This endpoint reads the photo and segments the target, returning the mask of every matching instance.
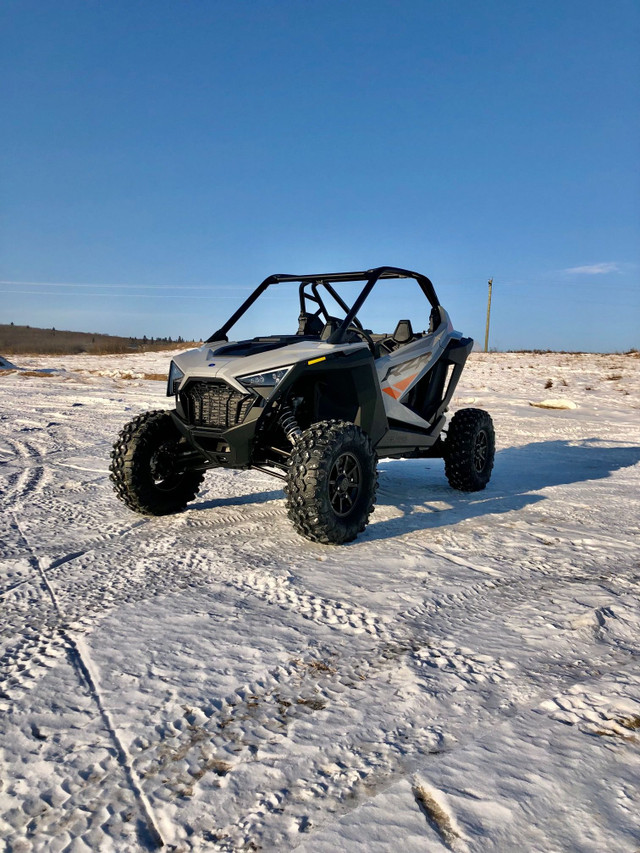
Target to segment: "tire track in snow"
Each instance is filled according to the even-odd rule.
[[[88,686],[103,723],[114,745],[118,760],[144,819],[150,837],[157,847],[164,847],[164,841],[153,813],[145,796],[128,752],[111,717],[100,690],[97,672],[85,643],[79,638],[75,638],[68,629],[66,619],[57,595],[41,563],[26,537],[22,534],[25,546],[29,553],[29,559],[37,570],[42,582],[51,600],[58,622],[57,631],[77,669]],[[17,517],[15,517],[16,527],[22,532]]]
[[[279,507],[274,509],[248,509],[241,513],[234,509],[226,510],[212,520],[199,517],[201,510],[184,512],[173,519],[179,534],[173,526],[171,535],[165,535],[166,525],[162,520],[148,519],[138,522],[137,526],[150,525],[137,536],[135,544],[136,566],[131,566],[131,556],[118,555],[118,574],[115,579],[109,572],[93,593],[87,588],[83,606],[96,599],[103,603],[107,585],[127,588],[128,595],[120,603],[198,584],[223,583],[243,591],[250,591],[262,600],[296,612],[319,623],[344,630],[386,638],[385,624],[378,614],[344,601],[336,601],[312,593],[300,587],[288,571],[283,575],[281,557],[256,557],[254,548],[237,547],[248,531],[253,536],[256,529],[277,518],[285,519],[285,509]],[[86,557],[110,545],[117,536],[113,535],[82,551],[63,556],[52,563],[49,570]],[[159,562],[171,566],[153,577],[140,573],[141,562],[148,568]],[[293,533],[277,538],[278,545],[297,548],[300,542]],[[209,547],[212,542],[216,543],[214,559]],[[202,540],[199,530],[207,529],[206,539]],[[198,548],[191,548],[196,532]],[[86,575],[90,576],[92,566],[87,566]],[[185,543],[185,534],[192,539]],[[96,587],[93,577],[90,587]]]
[[[3,591],[0,596],[4,600],[5,614],[4,633],[14,636],[13,625],[21,636],[16,643],[4,648],[0,657],[0,689],[5,699],[17,700],[23,691],[32,689],[38,678],[47,672],[65,652],[65,642],[61,639],[59,617],[42,604],[42,599],[36,588],[42,584],[41,570],[48,574],[85,558],[90,561],[95,553],[99,562],[101,548],[110,548],[114,542],[133,534],[152,520],[142,519],[133,523],[127,528],[101,534],[93,539],[94,546],[61,556],[49,563],[38,558],[16,516],[12,525],[19,534],[23,543],[23,550],[30,554],[31,574]],[[104,583],[97,586],[90,576],[85,581],[86,585],[71,590],[74,598],[68,599],[69,590],[62,583],[57,595],[58,600],[62,597],[66,614],[65,625],[81,631],[86,631],[94,627],[97,615],[105,615],[121,603],[128,579],[119,575],[114,582],[112,570],[103,571]],[[124,563],[130,555],[131,548],[123,544],[119,557]],[[105,569],[116,554],[110,552],[104,555]],[[47,597],[52,598],[48,589]]]
[[[384,640],[389,636],[384,622],[380,616],[372,611],[345,601],[338,601],[317,595],[295,584],[291,575],[275,575],[269,571],[271,567],[261,559],[246,555],[240,555],[222,565],[216,565],[213,580],[243,591],[249,591],[262,601],[296,613],[307,619],[337,630],[357,634],[366,634]],[[203,577],[210,573],[211,559],[207,552],[190,552],[188,564]]]
[[[219,554],[214,562],[207,550],[187,551],[159,574],[155,568],[163,553],[162,543],[157,542],[154,529],[138,530],[151,522],[146,520],[129,529],[102,541],[93,548],[60,557],[46,567],[47,574],[59,580],[58,598],[63,602],[67,624],[75,631],[93,631],[99,622],[119,606],[194,587],[221,584],[252,595],[269,604],[297,614],[316,623],[353,636],[366,635],[384,640],[388,635],[385,624],[378,615],[362,607],[312,594],[295,584],[291,575],[273,575],[262,561],[239,553]],[[31,652],[45,644],[53,656],[60,645],[55,626],[45,610],[35,621],[33,599],[26,596],[18,601],[18,586],[5,595],[15,609],[14,619],[38,625],[37,632],[21,638],[17,644],[5,651],[0,659],[0,671],[5,671],[4,692],[15,700],[23,689],[30,689],[39,674],[46,674],[48,666],[24,668]],[[113,550],[113,541],[133,533],[138,536],[133,549],[127,542]],[[168,553],[175,551],[175,541],[167,540],[164,545]]]
[[[362,737],[353,734],[360,726],[348,720],[356,692],[360,701],[365,699],[366,682],[398,664],[396,654],[390,651],[387,659],[380,655],[377,669],[365,659],[358,659],[353,665],[322,658],[293,659],[288,665],[279,665],[228,695],[196,708],[186,707],[182,716],[163,724],[160,740],[141,749],[135,756],[136,765],[151,803],[167,802],[167,793],[174,801],[193,796],[196,787],[229,789],[226,808],[232,805],[234,819],[206,840],[230,843],[213,849],[240,849],[246,844],[264,843],[261,833],[268,814],[278,823],[280,814],[290,807],[291,798],[304,791],[313,799],[322,798],[323,809],[333,801],[340,802],[353,787],[374,773],[387,774],[396,764],[390,755],[400,753],[397,743],[402,734],[396,726],[385,734],[377,731],[370,737],[379,739],[369,757],[356,758]],[[264,762],[270,753],[298,765],[299,783],[296,790],[254,794],[249,785],[253,766],[257,761]],[[310,729],[316,714],[323,714],[323,725],[334,734],[329,752],[342,766],[324,754],[311,756],[306,747],[304,760],[296,757],[296,742],[304,747],[306,735],[294,735],[299,728]],[[357,766],[346,773],[338,754]],[[221,762],[227,766],[224,786],[219,780]],[[243,773],[243,780],[229,787],[237,773]],[[435,749],[440,735],[432,734]]]
[[[28,583],[33,579],[29,578],[24,578],[0,590],[0,598],[15,590],[24,584]]]
[[[75,662],[89,688],[104,725],[110,736],[115,746],[118,760],[145,820],[150,838],[157,847],[164,847],[165,843],[154,814],[148,800],[141,787],[140,781],[134,767],[129,753],[105,704],[100,690],[98,673],[92,662],[88,648],[81,638],[75,638],[68,631],[63,632],[73,654]]]
[[[127,555],[122,553],[108,554],[110,559],[117,557],[120,568],[115,582],[111,572],[104,573],[104,582],[96,585],[94,576],[81,596],[81,605],[72,618],[89,628],[93,619],[105,614],[124,601],[138,600],[176,587],[185,588],[193,583],[222,582],[244,591],[249,591],[268,603],[293,610],[318,623],[388,639],[389,635],[379,616],[361,608],[306,592],[292,582],[291,576],[283,577],[272,574],[271,569],[280,567],[277,560],[271,566],[269,560],[243,557],[234,552],[228,561],[221,554],[212,566],[207,552],[186,553],[178,572],[163,573],[163,578],[149,585],[148,573],[139,578],[139,571],[127,565]],[[233,510],[226,510],[220,519],[218,512],[213,523],[208,519],[201,519],[192,510],[178,517],[185,529],[206,527],[209,531],[207,541],[221,538],[242,539],[243,529],[284,514],[284,509],[256,510],[240,514]],[[441,607],[477,596],[488,583],[489,590],[497,583],[508,583],[503,578],[467,587],[464,597],[448,595],[399,615],[398,619],[425,618]],[[144,519],[125,531],[98,536],[93,547],[58,558],[47,569],[52,570],[88,556],[141,526],[152,523],[153,519]],[[139,554],[147,550],[147,559],[154,560],[159,555],[154,531],[147,531],[150,539],[154,536],[149,550],[139,539],[135,548]],[[477,570],[477,566],[456,556],[451,562]],[[166,553],[175,550],[175,540],[164,537]],[[425,550],[439,556],[450,557],[431,547]],[[127,593],[123,599],[118,596],[125,588]],[[289,544],[298,544],[291,535]],[[235,541],[229,548],[237,549]],[[87,565],[88,577],[92,565]],[[187,573],[188,580],[180,576]]]
[[[387,666],[365,672],[364,665],[351,686],[323,675],[329,683],[321,685],[317,682],[303,681],[304,690],[294,690],[299,680],[294,668],[278,675],[280,686],[276,697],[274,688],[266,681],[263,689],[257,681],[246,686],[254,691],[239,702],[225,703],[228,715],[221,718],[217,710],[211,713],[228,738],[227,745],[234,743],[233,732],[241,749],[244,763],[249,765],[257,760],[258,752],[252,753],[251,747],[259,750],[290,742],[289,732],[315,714],[329,713],[333,707],[345,712],[353,706],[352,697],[359,684],[381,679],[402,663],[431,678],[440,679],[440,667],[427,661],[445,659],[444,675],[479,687],[485,683],[479,676],[486,674],[488,682],[495,673],[495,661],[475,661],[462,647],[451,648],[433,636],[423,635],[424,646],[420,645],[420,636],[405,635],[393,625],[383,631],[366,629],[366,620],[356,607],[353,613],[356,627],[379,643],[376,647],[363,655],[364,664],[368,663],[367,655],[387,661]],[[268,556],[247,566],[246,554],[237,551],[238,542],[248,535],[253,536],[257,518],[263,523],[285,516],[283,509],[262,510],[251,513],[213,508],[208,512],[217,514],[214,521],[196,516],[181,527],[194,528],[196,533],[208,528],[207,541],[229,542],[213,564],[205,547],[191,559],[188,553],[178,572],[165,574],[155,587],[149,587],[148,577],[142,579],[132,599],[119,597],[123,589],[136,580],[133,566],[125,566],[122,585],[117,587],[107,607],[97,600],[104,592],[105,587],[97,590],[88,603],[95,608],[95,616],[106,613],[124,600],[131,600],[175,588],[176,578],[183,589],[195,583],[221,582],[252,594],[265,601],[296,612],[304,611],[319,624],[325,624],[344,609],[343,603],[317,596],[295,585],[290,576],[273,576],[273,570],[282,571],[282,561]],[[401,730],[376,732],[381,757],[362,759],[363,743],[361,735],[353,734],[348,744],[344,737],[340,749],[351,752],[350,763],[359,770],[346,771],[339,766],[324,774],[318,761],[311,761],[308,770],[301,771],[301,790],[312,792],[319,810],[341,808],[345,797],[367,780],[372,784],[401,767]],[[509,579],[495,578],[419,605],[396,617],[396,622],[411,621],[423,622],[432,615],[467,607],[471,600],[479,611],[489,594],[508,585]],[[265,820],[280,821],[281,808],[291,811],[290,797],[285,790],[273,793],[257,792],[239,804],[239,824],[244,838],[260,838],[261,822]],[[219,766],[210,756],[201,764],[189,765],[195,772],[183,767],[179,773],[168,772],[174,763],[178,768],[181,757],[166,763],[161,768],[177,796],[187,795],[189,788],[220,781]],[[256,702],[267,709],[262,728],[283,708],[288,709],[282,740],[264,735],[258,725],[248,733],[254,737],[254,743],[248,742],[247,723]],[[190,763],[204,741],[197,738],[190,744],[195,735],[199,736],[197,714],[186,736],[175,743],[171,737],[161,741],[157,748],[163,755],[170,744],[172,756],[180,756],[187,747],[183,757]],[[145,558],[150,568],[160,551],[150,532],[149,536],[136,543],[144,549],[149,545]],[[63,570],[90,555],[86,552],[67,555],[48,568]],[[431,724],[428,730],[437,743],[442,738],[447,722]],[[175,548],[176,538],[164,537],[168,553]],[[399,639],[397,647],[380,647],[385,639]],[[459,558],[451,561],[477,571],[476,567]],[[287,546],[300,543],[293,537],[285,537]],[[109,555],[121,564],[122,551]],[[189,511],[176,520],[189,520]],[[204,724],[199,727],[210,736],[209,728]],[[221,563],[225,564],[225,577],[221,577]],[[230,559],[229,549],[234,551],[235,561]],[[184,570],[196,577],[184,578]],[[317,783],[318,775],[328,780]],[[337,738],[341,731],[339,725],[335,730]],[[110,540],[104,543],[107,549],[112,544]],[[85,624],[92,625],[90,616]]]
[[[335,625],[344,629],[375,634],[381,634],[378,617],[360,608],[354,608],[342,602],[334,602],[326,598],[302,593],[289,582],[275,581],[267,566],[258,564],[253,572],[238,571],[236,561],[232,561],[231,571],[226,571],[224,581],[242,590],[250,590],[266,601],[301,612],[306,618]],[[188,510],[173,520],[185,531],[207,530],[207,543],[219,540],[235,541],[242,538],[244,531],[251,532],[257,526],[263,528],[279,518],[286,525],[286,512],[283,506],[266,509],[213,508],[207,511]],[[120,568],[116,582],[110,576],[96,586],[93,580],[72,618],[88,627],[92,617],[106,612],[120,603],[114,593],[128,586],[126,600],[145,598],[147,593],[157,594],[177,582],[179,587],[186,586],[175,573],[165,578],[165,584],[154,583],[152,589],[140,590],[141,595],[136,594],[136,571],[127,573],[126,555],[109,553],[104,555],[112,561],[116,558]],[[153,519],[143,519],[125,530],[107,531],[89,540],[83,549],[64,554],[50,563],[47,570],[57,569],[65,564],[88,559],[93,555],[96,562],[115,540],[149,523],[156,529],[164,524]],[[208,561],[200,559],[197,574],[200,581],[221,580],[219,560],[212,576]],[[71,506],[68,513],[72,524],[79,512],[85,515],[88,523],[98,523],[98,514],[93,514],[84,507],[78,508]],[[291,545],[298,545],[297,541],[291,534],[288,538]],[[193,563],[186,568],[191,577],[194,567]],[[143,544],[138,540],[136,550],[144,549]],[[175,543],[171,540],[170,547],[175,549]],[[87,565],[88,575],[93,566]]]
[[[260,510],[239,516],[235,510],[228,510],[214,525],[214,531],[206,540],[232,537],[233,541],[213,562],[207,550],[187,551],[159,574],[155,568],[159,558],[176,553],[176,543],[173,537],[158,537],[158,530],[166,525],[154,519],[142,519],[123,530],[94,537],[92,546],[60,556],[46,566],[47,573],[60,577],[58,597],[63,601],[68,622],[79,630],[90,630],[102,618],[123,603],[142,600],[170,591],[214,583],[223,583],[241,591],[249,591],[264,601],[299,613],[305,618],[348,632],[385,636],[379,617],[365,609],[305,592],[292,583],[292,578],[275,575],[270,570],[280,568],[277,563],[270,565],[237,551],[236,539],[243,536],[241,522],[251,528],[281,514],[280,510]],[[18,657],[22,665],[34,638],[30,641],[25,639],[3,656],[2,663],[10,666]],[[32,603],[25,599],[20,607],[27,621],[32,613]],[[44,626],[42,636],[46,635],[53,646],[57,645],[55,632]],[[135,534],[135,545],[124,544],[114,549],[113,545],[123,538],[127,538]],[[189,531],[194,520],[186,512],[180,519]],[[16,606],[17,587],[6,595]],[[20,684],[14,677],[11,683],[14,692]],[[211,525],[204,521],[195,528]],[[32,683],[33,673],[29,673],[28,684]],[[119,565],[116,574],[112,568],[114,564]]]
[[[329,800],[336,800],[332,812],[360,785],[374,775],[384,779],[399,767],[400,757],[405,754],[408,735],[402,725],[370,734],[370,741],[378,740],[368,756],[362,757],[362,735],[359,724],[345,737],[346,722],[357,692],[362,699],[368,686],[375,680],[383,691],[387,677],[398,669],[412,649],[405,642],[398,645],[387,644],[361,650],[352,665],[346,646],[333,656],[292,661],[288,666],[279,666],[220,700],[189,711],[187,729],[180,717],[164,726],[166,737],[143,751],[140,770],[151,799],[163,800],[167,788],[178,798],[198,785],[207,773],[210,754],[201,752],[202,742],[211,745],[217,754],[227,757],[239,749],[242,753],[235,758],[241,765],[258,761],[258,751],[286,746],[290,726],[326,709],[333,715],[334,739],[351,766],[355,763],[358,769],[345,774],[343,761],[328,770],[321,767],[332,762],[322,756],[311,759],[307,753],[300,771],[300,790],[305,789],[314,798],[322,798],[321,809],[326,809]],[[229,844],[215,849],[239,849],[233,845],[256,843],[266,815],[271,812],[275,817],[288,806],[292,792],[283,791],[276,795],[271,793],[245,805],[249,812],[237,816],[216,838],[222,842],[226,836]],[[421,743],[430,738],[434,750],[440,751],[444,736],[444,725],[434,724],[423,731]],[[385,696],[386,703],[393,702],[394,689]],[[291,761],[297,751],[289,743]],[[234,791],[233,798],[246,800]]]
[[[512,662],[441,638],[424,620],[426,612],[441,613],[443,620],[461,629],[497,610],[488,603],[491,596],[500,595],[502,609],[528,602],[547,581],[545,577],[525,577],[501,582],[487,581],[402,614],[392,630],[397,646],[379,644],[361,651],[354,665],[338,653],[323,660],[302,662],[308,669],[316,668],[313,678],[301,671],[299,662],[276,669],[236,690],[233,695],[193,710],[187,730],[179,718],[166,725],[170,747],[162,741],[143,750],[141,772],[152,800],[161,799],[165,784],[176,797],[194,789],[206,775],[205,755],[199,765],[197,751],[202,743],[210,744],[224,757],[240,749],[236,762],[239,767],[264,759],[264,751],[288,752],[287,761],[296,761],[296,747],[289,734],[292,726],[314,713],[335,715],[334,739],[328,738],[351,756],[346,764],[355,772],[351,779],[338,764],[328,773],[326,755],[311,757],[306,748],[298,782],[316,803],[315,811],[333,813],[343,809],[346,800],[365,785],[374,786],[423,757],[425,740],[432,743],[434,751],[477,737],[480,730],[487,731],[498,722],[534,706],[561,685],[575,684],[592,676],[593,670],[620,666],[607,655],[586,665],[579,677],[574,665],[548,668],[548,661],[542,661],[540,670],[519,671]],[[444,715],[431,718],[420,734],[420,750],[409,742],[412,718],[401,706],[396,730],[366,725],[368,736],[377,743],[372,755],[359,726],[345,735],[345,717],[354,706],[354,697],[376,683],[381,691],[385,680],[402,666],[412,671],[429,695],[456,693],[461,722],[450,721],[446,702]],[[307,802],[302,810],[294,792],[287,790],[253,795],[254,799],[233,789],[237,805],[234,819],[215,832],[216,849],[233,850],[244,844],[265,843],[265,821],[281,824],[294,813],[295,819],[310,821],[311,806]],[[149,780],[161,774],[164,783],[153,786]],[[393,694],[383,698],[392,707]],[[470,601],[474,603],[471,616],[467,619]],[[402,724],[409,734],[403,739]],[[176,755],[175,763],[165,758]],[[467,704],[469,714],[460,711]],[[322,727],[329,728],[324,716]],[[582,577],[571,581],[582,584]],[[464,683],[466,692],[458,693]]]
[[[210,535],[214,535],[218,532],[218,528],[222,528],[224,532],[239,532],[241,528],[258,524],[263,525],[268,522],[286,518],[286,509],[282,506],[264,509],[255,509],[249,503],[244,510],[234,508],[216,507],[201,509],[187,508],[186,512],[178,516],[182,523],[182,527],[190,531],[206,529]]]
[[[210,581],[223,582],[238,589],[254,593],[264,601],[300,612],[324,625],[334,616],[343,616],[343,602],[332,602],[327,599],[315,596],[291,587],[290,578],[276,578],[268,572],[269,567],[263,560],[253,567],[247,567],[244,559],[241,566],[228,562],[223,577],[220,572],[220,565],[214,566],[213,577],[208,553],[204,550],[199,554],[186,555],[185,567],[190,579],[188,583],[179,585],[188,587],[194,578],[199,583]],[[478,601],[497,588],[514,582],[505,579],[497,581],[491,579],[466,588],[462,592],[443,596],[438,599],[410,609],[405,613],[399,615],[398,620],[412,619],[422,621],[430,614],[435,614],[443,608],[465,607],[470,599]],[[473,661],[458,649],[448,650],[444,646],[440,654],[428,654],[425,660],[420,661],[420,666],[428,666],[427,659],[446,661],[445,666],[459,673],[467,673],[472,665],[477,670],[478,661]],[[362,612],[352,614],[356,620],[356,627],[361,627],[366,631],[366,625],[375,624],[375,617],[369,616],[368,624]],[[141,591],[144,598],[149,594],[148,584],[143,581]],[[226,517],[229,524],[236,525],[235,514],[231,513]],[[149,555],[157,554],[156,542],[151,541]],[[176,544],[166,539],[166,547],[169,552]],[[164,578],[175,589],[175,577]],[[130,592],[130,578],[125,574],[124,581]],[[381,632],[370,628],[369,633],[377,637]],[[114,607],[122,600],[115,596]]]
[[[16,441],[5,437],[6,443],[12,448],[14,456],[25,467],[10,481],[10,487],[3,497],[5,504],[5,511],[19,505],[28,497],[32,497],[43,489],[46,481],[45,467],[41,464],[41,453],[30,441]]]
[[[425,744],[430,744],[431,751],[440,752],[456,741],[446,721],[417,726],[396,696],[402,681],[394,682],[392,676],[402,668],[406,648],[376,648],[368,660],[366,654],[357,657],[354,665],[347,662],[345,647],[341,659],[309,659],[274,669],[218,701],[187,712],[188,727],[178,718],[166,725],[167,738],[143,750],[139,756],[140,772],[152,803],[166,801],[167,790],[175,799],[192,795],[195,787],[202,785],[213,787],[207,771],[211,753],[200,751],[205,743],[218,758],[232,756],[228,782],[229,792],[221,812],[233,811],[232,818],[205,839],[217,843],[213,849],[230,851],[258,845],[266,846],[282,837],[283,825],[296,820],[300,827],[309,826],[324,816],[345,812],[360,796],[389,780],[394,773],[405,772],[410,760],[424,760]],[[296,768],[297,785],[273,792],[253,792],[251,787],[252,765],[269,763],[269,754]],[[369,704],[373,693],[379,706],[391,709],[398,704],[399,717],[390,722],[354,718],[353,708]],[[321,715],[325,738],[321,751],[310,752],[309,736],[314,728],[313,716]],[[411,740],[417,736],[421,749],[411,748]],[[235,775],[241,775],[237,783],[232,786]]]

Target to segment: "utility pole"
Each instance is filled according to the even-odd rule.
[[[490,321],[490,316],[492,293],[492,288],[493,280],[491,277],[488,281],[488,298],[487,313],[486,324],[485,341],[484,352],[487,353],[488,351],[489,331]]]

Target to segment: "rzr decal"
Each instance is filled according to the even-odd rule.
[[[411,384],[420,374],[431,358],[431,353],[429,352],[390,368],[382,381],[382,391],[396,400],[406,391]]]

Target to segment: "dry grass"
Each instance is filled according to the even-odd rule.
[[[4,369],[0,371],[0,376],[6,376],[14,374],[24,378],[50,378],[56,374],[48,371],[28,370],[18,370]]]
[[[633,716],[616,718],[609,722],[608,728],[597,729],[593,732],[599,736],[604,737],[619,738],[625,741],[635,743],[640,743],[640,738],[635,734],[628,734],[628,732],[636,732],[640,730],[640,715],[631,715]]]
[[[7,376],[13,374],[15,374],[21,377],[30,378],[49,378],[55,375],[53,372],[42,370],[30,370],[8,369],[2,369],[0,372],[0,376]]]
[[[325,708],[327,703],[322,698],[316,697],[301,697],[296,700],[296,704],[303,705],[312,709],[313,710],[321,710]]]
[[[428,790],[423,786],[417,785],[412,788],[413,794],[418,805],[432,827],[440,836],[443,841],[448,847],[453,848],[456,842],[460,837],[458,833],[453,826],[451,819],[447,813]]]
[[[633,743],[640,742],[637,736],[628,734],[614,729],[595,729],[595,734],[602,737],[618,738]]]
[[[623,727],[634,731],[640,729],[640,715],[635,715],[625,718],[619,718],[615,721]]]
[[[122,380],[129,381],[143,379],[145,380],[167,382],[168,377],[168,373],[145,373],[138,375],[128,372],[120,374],[117,378]],[[0,369],[0,376],[6,376],[14,374],[27,378],[31,377],[46,378],[56,375],[49,371],[6,369]],[[90,370],[86,373],[101,375],[101,371],[97,370]]]
[[[323,661],[317,660],[313,660],[305,663],[306,665],[311,672],[321,674],[335,674],[336,669]]]
[[[518,354],[540,355],[547,354],[576,356],[580,355],[591,354],[584,351],[568,351],[562,350],[540,349],[508,349],[503,352]]]
[[[163,340],[152,340],[145,338],[128,338],[119,336],[52,329],[33,328],[29,326],[20,326],[0,324],[0,353],[7,353],[23,355],[69,355],[85,353],[97,355],[120,354],[149,351],[161,351],[194,346],[196,342],[190,342]]]
[[[125,372],[118,375],[116,378],[120,380],[129,381],[139,380],[143,379],[146,380],[167,382],[168,378],[168,373],[152,373],[134,374],[129,372]],[[100,371],[91,370],[86,372],[100,375]]]
[[[232,768],[232,765],[220,759],[210,758],[205,761],[204,765],[197,770],[190,772],[194,779],[198,780],[204,776],[206,772],[211,771],[218,776],[223,777],[229,773]]]
[[[548,390],[552,388],[554,384],[552,379],[548,379],[545,383],[544,388]],[[559,384],[564,387],[568,387],[568,382],[563,378],[559,379]]]

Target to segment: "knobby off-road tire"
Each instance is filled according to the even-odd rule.
[[[495,433],[491,417],[485,410],[467,408],[455,413],[448,428],[444,456],[446,477],[453,488],[466,492],[479,491],[485,488],[490,479],[494,463],[495,449]]]
[[[111,454],[110,477],[117,495],[129,508],[141,514],[157,516],[174,513],[183,509],[197,494],[204,475],[201,471],[181,470],[176,464],[176,456],[182,439],[169,413],[165,411],[151,411],[139,415],[126,425],[118,437]]]
[[[357,426],[350,422],[335,420],[329,420],[315,423],[297,439],[290,459],[286,487],[288,515],[298,533],[312,541],[327,544],[341,544],[352,541],[366,526],[375,503],[377,486],[377,458],[369,437]]]

